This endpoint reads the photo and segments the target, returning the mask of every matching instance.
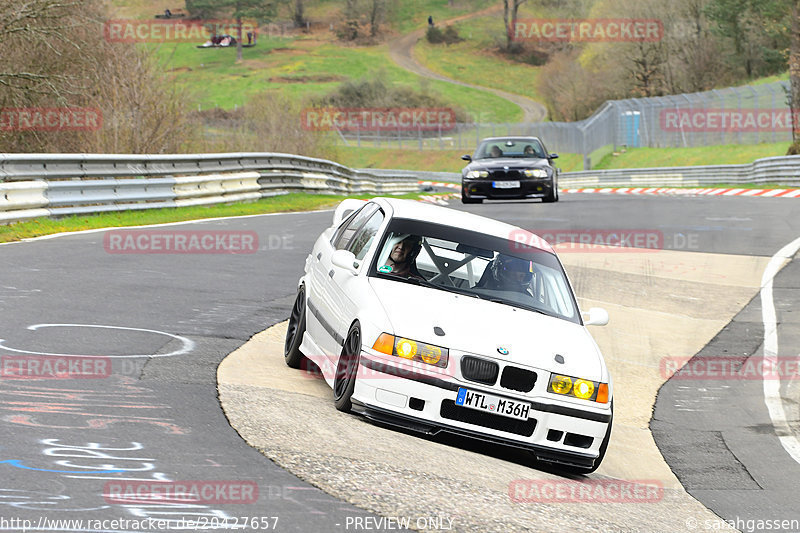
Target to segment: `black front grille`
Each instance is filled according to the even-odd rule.
[[[535,419],[519,420],[495,414],[487,413],[468,408],[457,406],[453,400],[443,400],[440,409],[440,416],[447,419],[475,425],[528,437],[532,435],[535,429],[537,423]]]
[[[538,375],[534,372],[520,368],[509,366],[504,368],[500,382],[501,387],[521,392],[530,392],[534,387]]]
[[[461,369],[463,377],[468,380],[488,385],[492,385],[496,382],[499,371],[499,365],[495,362],[475,357],[466,356],[461,358]]]
[[[503,181],[507,180],[516,181],[522,179],[523,175],[520,171],[516,170],[492,170],[489,176],[491,180]]]

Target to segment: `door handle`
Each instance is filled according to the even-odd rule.
[[[319,259],[320,261],[321,255],[322,257],[322,252],[319,252],[316,257],[318,261]]]
[[[333,278],[335,274],[335,270],[331,269],[333,270],[330,270],[328,274],[330,278]]]

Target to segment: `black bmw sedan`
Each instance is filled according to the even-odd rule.
[[[472,157],[466,154],[461,158],[470,162],[462,171],[462,203],[480,203],[485,199],[516,199],[541,198],[543,202],[558,202],[558,171],[553,162],[559,155],[554,153],[548,153],[542,141],[535,137],[494,137],[483,139]]]

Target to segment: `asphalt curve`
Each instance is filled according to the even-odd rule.
[[[330,220],[331,212],[251,217],[166,226],[163,232],[229,232],[258,235],[258,250],[248,254],[211,254],[117,253],[110,249],[102,231],[0,246],[0,354],[5,360],[45,353],[109,357],[114,371],[96,379],[0,379],[1,408],[0,517],[32,520],[31,530],[157,530],[114,526],[108,523],[58,524],[41,520],[190,519],[234,526],[245,517],[258,520],[277,518],[278,531],[344,531],[357,523],[397,530],[378,517],[330,496],[281,469],[246,444],[228,424],[217,399],[216,368],[220,361],[260,330],[285,320],[294,296],[294,288],[314,239]],[[768,256],[799,233],[792,200],[740,199],[635,198],[572,194],[556,205],[511,202],[469,208],[531,229],[655,229],[663,233],[664,247],[702,253]],[[259,487],[256,503],[229,503],[221,496],[202,501],[170,503],[139,498],[121,502],[109,495],[111,481],[160,482],[179,481],[254,483]],[[1,530],[20,529],[0,521]],[[779,480],[783,471],[770,472]]]

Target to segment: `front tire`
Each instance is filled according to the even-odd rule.
[[[289,320],[286,337],[284,354],[286,363],[289,367],[297,369],[301,368],[301,364],[304,356],[300,350],[300,347],[306,327],[306,312],[305,289],[303,284],[298,291],[297,295]]]
[[[553,203],[559,201],[559,197],[558,184],[554,179],[553,185],[549,194],[543,198],[543,203]]]
[[[357,373],[360,362],[361,344],[361,335],[359,323],[355,322],[351,327],[344,343],[341,355],[338,362],[333,386],[334,398],[334,404],[337,410],[344,412],[350,412],[352,405],[352,397],[355,387]]]

